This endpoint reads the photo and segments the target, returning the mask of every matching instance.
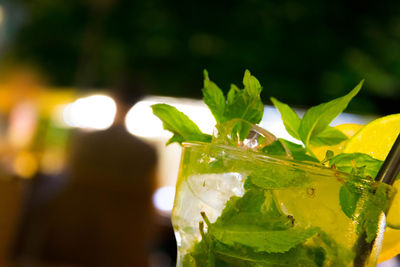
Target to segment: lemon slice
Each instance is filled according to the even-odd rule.
[[[399,213],[400,209],[400,180],[397,180],[394,184],[395,189],[396,187],[397,193],[397,197],[394,198],[391,205],[390,209],[387,216],[387,226],[394,229],[400,230],[400,217]]]
[[[383,244],[382,243],[381,253],[379,254],[378,263],[380,263],[388,260],[394,257],[400,253],[400,231],[387,227],[385,230]]]
[[[384,160],[387,156],[397,137],[400,132],[400,114],[394,114],[380,118],[371,122],[362,128],[352,137],[347,141],[342,151],[345,153],[353,153],[358,152],[365,153],[379,160]],[[386,261],[400,253],[400,230],[393,229],[389,226],[397,228],[400,224],[400,181],[396,181],[394,185],[398,190],[388,214],[387,219],[387,224],[389,227],[386,227],[381,253],[378,260],[380,262]]]
[[[330,150],[334,152],[334,155],[341,153],[343,148],[346,143],[347,140],[344,141],[334,146],[311,146],[310,148],[316,157],[321,161],[325,159],[326,154],[327,150]],[[354,124],[341,124],[334,127],[335,128],[339,130],[343,133],[349,138],[355,135],[363,126],[364,125]]]
[[[351,138],[347,142],[343,150],[344,153],[354,153],[356,152],[365,153],[375,158],[380,160],[384,160],[389,152],[395,141],[400,131],[400,114],[395,114],[386,116],[373,121],[366,125]]]

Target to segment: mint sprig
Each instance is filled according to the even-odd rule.
[[[173,135],[167,143],[167,145],[174,142],[181,143],[185,141],[192,141],[211,142],[211,136],[202,132],[195,123],[191,120],[183,113],[179,111],[174,107],[166,104],[156,104],[152,106],[154,114],[162,120],[164,128],[165,129],[173,133]]]
[[[275,98],[271,96],[271,100],[275,107],[277,108],[281,115],[285,128],[289,134],[293,137],[298,140],[302,139],[301,138],[299,134],[299,129],[301,120],[297,113],[291,108],[286,104],[283,103],[279,101]]]
[[[222,91],[214,82],[210,81],[208,73],[205,69],[204,71],[204,87],[202,91],[203,93],[203,99],[205,103],[209,108],[214,117],[217,122],[222,122],[226,121],[225,114],[225,104],[226,102],[225,97]]]
[[[346,95],[325,103],[316,106],[308,109],[301,121],[299,129],[299,134],[304,145],[308,147],[310,143],[313,139],[326,130],[329,125],[340,113],[344,111],[349,103],[352,99],[360,90],[362,86],[364,81],[362,80],[353,90]],[[330,135],[336,137],[336,138],[340,137],[340,131],[330,131]],[[342,133],[342,141],[347,139]],[[321,139],[326,141],[327,136]]]
[[[262,88],[258,80],[246,69],[243,79],[244,89],[239,89],[236,85],[232,85],[226,99],[220,87],[210,80],[207,70],[204,70],[204,86],[203,91],[204,101],[210,110],[216,120],[217,124],[223,123],[235,119],[241,119],[248,122],[256,124],[260,122],[263,116],[264,108],[260,95]],[[175,142],[180,143],[190,141],[196,141],[211,142],[211,136],[206,134],[202,133],[195,123],[189,119],[186,115],[170,105],[164,104],[157,104],[152,106],[153,112],[156,116],[160,118],[163,123],[165,129],[171,131],[174,135],[167,143],[167,145]]]
[[[271,98],[271,100],[280,113],[286,129],[290,135],[302,142],[309,153],[313,155],[309,145],[321,146],[326,145],[335,145],[347,139],[347,137],[340,131],[328,125],[343,111],[344,111],[352,99],[360,90],[364,81],[362,80],[355,88],[346,95],[333,100],[310,108],[306,112],[301,119],[288,105],[281,102],[274,98]]]
[[[330,167],[334,166],[337,169],[344,172],[353,174],[359,176],[368,178],[372,180],[375,178],[379,170],[383,163],[383,161],[373,158],[367,154],[359,153],[342,153],[332,157],[329,161],[329,165]]]
[[[209,108],[214,117],[219,124],[233,119],[242,119],[255,124],[259,123],[263,117],[264,107],[260,95],[262,88],[259,82],[255,77],[251,75],[250,71],[246,70],[244,75],[243,82],[244,88],[240,89],[235,85],[231,85],[231,87],[226,98],[225,97],[221,89],[214,83],[210,80],[207,71],[204,71],[204,87],[203,89],[204,101]]]
[[[362,80],[355,88],[346,95],[325,103],[310,108],[302,118],[288,105],[272,97],[271,100],[280,113],[287,132],[296,139],[302,141],[303,146],[281,139],[271,145],[259,151],[264,153],[279,156],[285,156],[289,151],[294,160],[319,162],[311,150],[309,145],[318,146],[331,146],[341,142],[347,138],[341,131],[329,126],[333,119],[339,115],[347,106],[351,100],[361,89],[363,82]],[[263,88],[257,79],[251,75],[250,71],[246,70],[243,79],[243,90],[233,84],[226,96],[216,83],[210,80],[209,73],[205,69],[204,76],[203,99],[217,122],[216,129],[220,131],[228,122],[238,119],[249,124],[246,130],[242,127],[238,130],[238,134],[229,133],[229,138],[236,137],[240,139],[236,144],[245,139],[250,125],[259,123],[263,117],[264,107],[260,95]],[[175,142],[180,143],[187,141],[194,141],[211,142],[212,139],[210,135],[202,133],[195,123],[184,114],[173,107],[165,104],[157,104],[152,106],[154,114],[162,120],[165,129],[170,131],[174,134],[167,144]],[[351,159],[347,156],[334,157],[335,165],[338,169],[348,172],[352,170],[349,166]],[[367,160],[361,155],[356,155],[358,165],[365,163],[365,175],[371,175],[369,171],[377,166],[373,160]],[[359,168],[357,172],[351,173],[360,175],[363,168]]]

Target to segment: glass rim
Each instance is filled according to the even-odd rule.
[[[277,163],[289,163],[292,167],[297,168],[301,168],[312,169],[312,170],[325,172],[335,177],[347,180],[350,182],[355,182],[368,185],[372,187],[374,185],[380,185],[382,184],[394,189],[393,185],[389,185],[380,181],[376,181],[373,179],[370,180],[364,177],[357,175],[348,173],[337,169],[333,169],[316,163],[311,162],[299,161],[282,157],[268,155],[249,149],[242,149],[227,145],[219,144],[215,144],[207,142],[195,141],[182,142],[182,148],[198,147],[202,147],[207,146],[218,148],[222,150],[229,150],[243,155],[250,154],[255,157],[259,160],[262,160]],[[354,185],[360,187],[360,186]]]

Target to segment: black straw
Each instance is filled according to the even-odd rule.
[[[392,185],[400,170],[400,133],[396,140],[384,162],[377,175],[374,181],[380,181],[387,184]],[[363,231],[358,237],[354,248],[356,252],[356,256],[354,260],[354,267],[359,267],[363,266],[368,258],[371,251],[375,242],[375,238],[370,242],[366,242],[366,231]]]
[[[384,162],[377,175],[375,179],[375,181],[380,181],[387,184],[392,185],[394,182],[397,176],[400,171],[400,134],[399,134],[387,157]]]

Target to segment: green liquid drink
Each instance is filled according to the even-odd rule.
[[[296,143],[276,137],[258,125],[265,114],[260,95],[263,86],[246,70],[243,79],[243,89],[233,84],[226,95],[209,77],[207,71],[204,71],[203,99],[217,122],[212,136],[201,131],[199,127],[184,114],[173,107],[165,104],[152,105],[153,113],[162,120],[164,128],[173,133],[167,144],[177,142],[183,146],[182,157],[172,217],[178,248],[178,266],[376,266],[385,227],[385,217],[396,190],[391,186],[373,181],[384,162],[372,156],[356,149],[340,148],[344,143],[348,145],[352,143],[344,133],[330,124],[347,106],[361,88],[363,80],[346,95],[308,109],[301,118],[290,106],[274,98],[270,99],[281,115],[282,121],[288,134],[300,142]],[[367,133],[369,142],[361,144],[367,147],[386,134],[386,130],[379,136],[373,129]],[[325,151],[324,155],[317,156],[315,151]]]
[[[394,193],[392,187],[385,184],[374,182],[317,165],[267,156],[254,151],[200,142],[184,144],[172,217],[173,224],[178,246],[177,266],[345,266],[375,266],[381,244],[385,223],[385,212]]]

